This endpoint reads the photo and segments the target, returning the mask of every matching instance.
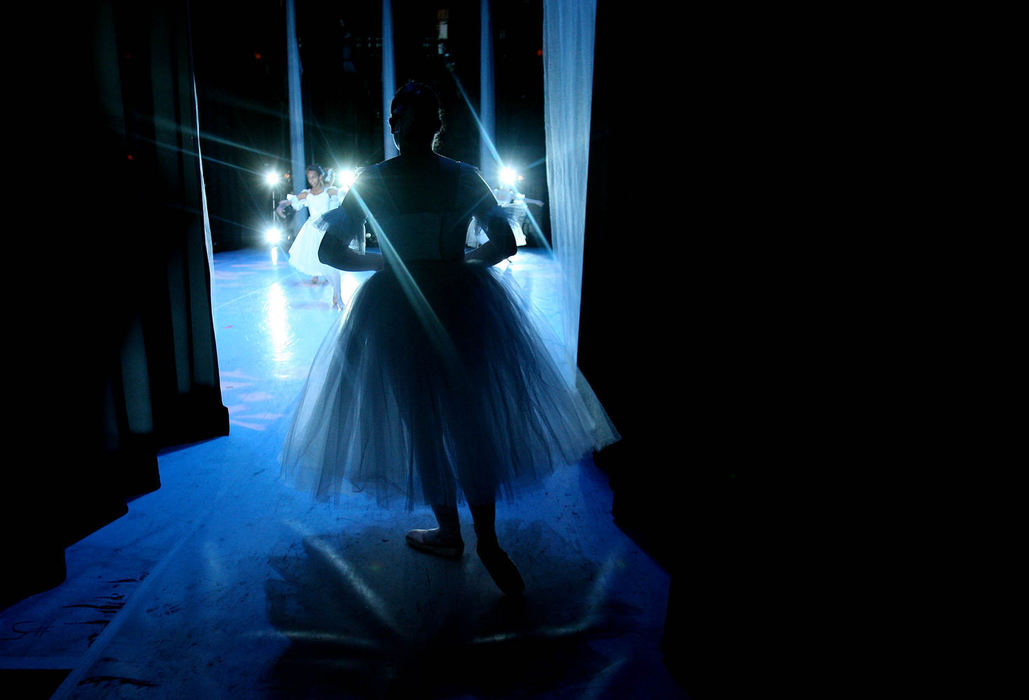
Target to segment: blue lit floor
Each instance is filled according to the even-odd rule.
[[[469,550],[461,561],[441,560],[413,551],[403,543],[407,528],[433,526],[431,510],[385,511],[356,493],[337,507],[315,503],[279,482],[276,454],[308,364],[334,316],[327,286],[317,286],[266,250],[243,250],[216,255],[214,302],[223,398],[231,416],[231,435],[160,455],[161,489],[129,503],[129,513],[67,550],[67,582],[0,612],[0,669],[69,669],[54,698],[263,698],[436,697],[683,698],[663,664],[660,646],[669,577],[612,523],[611,493],[604,475],[590,462],[566,467],[549,480],[545,494],[498,506],[498,533],[526,580],[527,592],[520,603],[502,597],[476,558],[470,521],[463,526]],[[534,249],[523,249],[508,270],[547,313],[556,276],[548,259]],[[364,275],[347,274],[344,283],[352,291]]]

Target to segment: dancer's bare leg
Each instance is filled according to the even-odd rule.
[[[518,595],[524,590],[525,584],[517,568],[499,544],[495,528],[495,503],[491,502],[484,504],[470,504],[477,540],[476,550],[480,559],[498,587],[507,595]]]
[[[338,310],[342,310],[343,306],[341,298],[341,275],[340,271],[334,269],[326,275],[328,282],[332,289],[332,308]]]

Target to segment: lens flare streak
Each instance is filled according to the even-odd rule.
[[[351,565],[337,552],[317,537],[310,536],[305,527],[294,521],[290,521],[286,523],[306,535],[305,542],[320,553],[335,569],[339,573],[341,578],[358,592],[370,610],[373,611],[378,620],[393,632],[399,634],[401,629],[398,623],[394,620],[382,598],[369,586]]]
[[[476,124],[483,140],[486,144],[496,163],[500,166],[502,171],[507,169],[479,116],[452,67],[450,67],[450,73]],[[551,247],[547,242],[537,221],[529,210],[526,214],[541,244],[551,251]],[[530,165],[529,169],[546,161],[541,159]],[[512,183],[511,187],[518,193],[517,189]]]
[[[355,197],[367,220],[371,225],[382,249],[384,257],[388,258],[395,269],[402,288],[414,308],[430,339],[444,358],[456,365],[457,353],[452,341],[408,269],[403,263],[398,253],[359,193],[357,185],[350,190]]]

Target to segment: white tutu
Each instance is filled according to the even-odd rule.
[[[411,266],[412,275],[439,323],[416,311],[397,276],[389,271],[378,272],[363,284],[317,354],[281,454],[284,478],[322,500],[336,498],[347,483],[355,490],[370,490],[381,503],[401,498],[409,509],[415,503],[444,504],[462,496],[470,503],[487,503],[537,483],[557,465],[577,462],[593,448],[592,420],[579,396],[565,381],[513,289],[495,270],[480,265],[436,262]]]
[[[307,190],[303,199],[291,196],[287,197],[295,210],[307,208],[309,215],[289,249],[289,263],[299,271],[312,276],[333,276],[337,271],[319,261],[318,253],[324,234],[324,228],[317,225],[319,218],[338,205],[338,199],[327,190],[314,194]]]
[[[300,229],[288,252],[290,265],[307,275],[316,276],[329,276],[338,272],[332,268],[320,262],[318,252],[325,231],[315,225],[316,218],[310,216]]]
[[[316,354],[280,455],[283,478],[323,500],[336,499],[345,488],[369,491],[383,504],[399,498],[407,504],[451,505],[462,499],[473,504],[487,504],[538,483],[557,465],[577,462],[596,445],[590,408],[563,374],[516,289],[493,268],[463,260],[468,219],[473,216],[497,234],[510,223],[510,212],[503,209],[475,169],[445,158],[405,160],[402,156],[366,169],[339,210],[328,212],[319,222],[341,244],[361,238],[370,211],[384,247],[385,268],[364,281]]]

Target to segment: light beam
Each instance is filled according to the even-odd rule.
[[[478,128],[481,136],[487,146],[490,153],[501,170],[502,178],[504,170],[513,170],[506,167],[486,129],[456,74],[452,66],[448,64],[448,69]],[[537,240],[552,253],[552,247],[548,244],[536,219],[527,208],[527,217],[537,235]],[[545,159],[540,159],[529,168],[534,167],[539,164],[545,162]],[[509,184],[515,192],[520,193],[514,183]]]

